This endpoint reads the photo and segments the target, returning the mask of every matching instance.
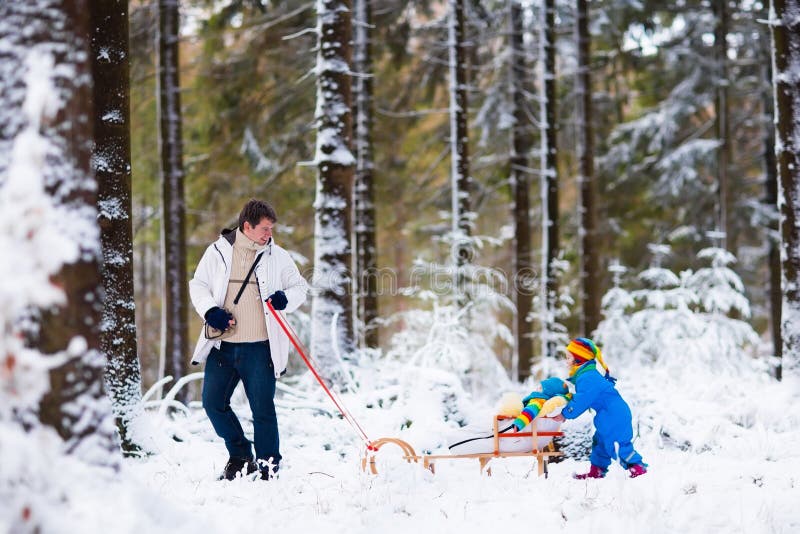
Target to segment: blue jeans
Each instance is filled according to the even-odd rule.
[[[240,423],[230,405],[230,400],[235,388],[241,379],[243,383],[253,416],[255,453],[257,460],[271,460],[276,467],[282,458],[279,452],[279,436],[274,401],[276,381],[268,342],[240,343],[231,343],[223,341],[219,350],[213,348],[206,362],[202,395],[203,406],[217,434],[224,439],[226,447],[231,457],[249,460],[253,458],[251,443],[245,436]]]

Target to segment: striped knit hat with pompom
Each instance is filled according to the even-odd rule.
[[[586,362],[594,359],[602,365],[606,372],[605,375],[610,377],[610,370],[604,361],[601,350],[590,338],[579,337],[574,339],[567,345],[566,349],[580,365]]]

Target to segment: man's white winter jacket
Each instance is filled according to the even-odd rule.
[[[284,313],[292,312],[305,302],[308,285],[286,250],[278,246],[271,239],[266,245],[256,251],[256,256],[264,251],[254,272],[261,298],[276,379],[284,373],[287,365],[290,341],[277,322],[271,315],[264,301],[277,290],[284,291],[288,302]],[[202,318],[211,307],[223,307],[230,278],[235,230],[225,230],[219,239],[208,247],[197,266],[194,276],[189,283],[190,296],[194,307]],[[212,348],[219,348],[220,340],[208,340],[201,331],[191,362],[195,366],[205,361]]]

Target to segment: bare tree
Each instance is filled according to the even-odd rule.
[[[158,61],[160,142],[162,182],[162,231],[164,302],[162,309],[162,344],[167,372],[176,380],[184,376],[188,358],[188,292],[186,266],[184,175],[182,157],[182,122],[179,71],[179,0],[159,0],[159,46]],[[185,388],[181,393],[182,400],[186,400],[187,394]]]
[[[552,335],[558,291],[558,280],[554,264],[559,254],[559,195],[557,153],[557,114],[555,24],[555,0],[544,0],[541,8],[540,43],[541,51],[540,58],[541,70],[540,93],[541,150],[542,256],[542,264],[541,268],[543,277],[541,301],[542,311],[542,357],[556,357],[557,349]]]
[[[312,322],[311,349],[313,356],[328,368],[329,376],[336,377],[335,357],[338,351],[352,352],[354,344],[350,271],[351,261],[350,232],[351,228],[352,194],[355,160],[350,149],[352,132],[351,99],[351,6],[349,0],[321,0],[317,5],[318,12],[317,101],[316,128],[317,195],[315,203],[315,256],[314,297],[312,303]]]
[[[580,224],[582,239],[580,274],[582,285],[583,312],[581,319],[581,333],[590,336],[600,322],[600,304],[601,298],[599,253],[597,245],[597,223],[596,218],[597,186],[594,171],[593,151],[594,147],[592,119],[592,98],[590,52],[590,37],[588,29],[588,9],[586,0],[576,0],[576,38],[578,53],[577,61],[578,65],[576,77],[577,123],[580,195]]]
[[[530,204],[529,200],[530,180],[529,156],[533,143],[529,117],[531,111],[527,103],[526,93],[526,65],[524,47],[523,8],[519,1],[513,0],[509,4],[510,78],[514,123],[511,134],[510,180],[513,198],[513,218],[515,226],[514,239],[514,295],[517,312],[516,323],[516,341],[518,356],[518,376],[521,381],[530,375],[533,360],[532,326],[529,316],[532,306],[530,280],[532,272]]]
[[[134,296],[131,185],[129,51],[128,40],[128,0],[90,0],[90,34],[93,81],[94,143],[92,165],[98,183],[97,196],[103,258],[101,273],[105,297],[101,327],[101,348],[107,359],[106,380],[124,453],[132,453],[140,450],[129,435],[128,424],[141,399],[141,372],[137,352]]]
[[[3,44],[2,75],[0,79],[0,154],[0,212],[4,221],[13,221],[13,227],[4,224],[3,233],[14,232],[14,254],[4,254],[0,260],[15,271],[14,292],[2,291],[4,341],[0,352],[6,371],[23,372],[15,363],[17,358],[45,357],[49,365],[32,361],[35,377],[23,383],[26,389],[37,384],[42,386],[37,406],[29,405],[26,413],[16,413],[28,426],[40,422],[53,427],[65,442],[65,450],[93,463],[116,464],[113,418],[103,385],[104,361],[100,349],[100,328],[102,289],[99,271],[100,241],[96,218],[95,182],[90,167],[92,124],[87,1],[37,0],[0,3],[0,40]]]
[[[778,204],[780,212],[781,254],[783,302],[781,330],[783,342],[783,369],[795,373],[800,369],[800,145],[800,92],[797,67],[800,63],[800,19],[797,15],[800,11],[800,0],[772,0],[770,23],[773,46],[773,78],[776,120],[776,152],[779,186]]]
[[[763,201],[769,217],[766,229],[768,251],[767,261],[768,279],[769,326],[772,340],[772,353],[780,359],[782,352],[781,327],[781,306],[782,302],[781,279],[780,244],[778,218],[778,182],[775,152],[775,142],[773,80],[769,36],[765,30],[762,48],[759,57],[763,58],[762,67],[764,84],[762,89],[763,129],[763,139],[764,155],[763,160],[765,193]],[[775,370],[776,376],[780,381],[783,369],[779,363]]]
[[[467,60],[465,26],[464,0],[449,0],[448,26],[450,117],[451,169],[451,198],[453,249],[457,271],[455,280],[460,302],[464,304],[468,298],[463,286],[464,281],[459,269],[470,262],[472,254],[469,243],[473,225],[470,198],[472,190],[468,145],[468,110],[466,64]]]
[[[355,17],[354,22],[354,68],[356,75],[353,89],[355,93],[355,140],[354,145],[356,160],[354,197],[355,215],[354,233],[355,237],[355,278],[357,289],[357,313],[363,324],[363,344],[368,347],[377,347],[379,343],[379,330],[375,321],[378,317],[377,261],[374,192],[373,123],[373,66],[371,36],[372,28],[372,0],[354,0]]]
[[[727,2],[730,0],[714,0],[713,9],[716,18],[715,33],[716,77],[715,84],[716,88],[715,101],[716,118],[715,118],[716,136],[720,144],[717,149],[716,154],[717,187],[718,191],[718,229],[726,234],[722,242],[722,247],[735,252],[735,239],[732,221],[730,219],[731,195],[729,168],[731,153],[731,142],[729,128],[727,37],[729,20]]]

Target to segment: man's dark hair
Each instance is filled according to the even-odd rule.
[[[249,223],[253,227],[257,226],[265,217],[273,223],[277,222],[277,216],[275,211],[271,205],[265,201],[254,199],[250,199],[245,205],[239,215],[239,231],[245,230],[243,226],[245,221]]]

